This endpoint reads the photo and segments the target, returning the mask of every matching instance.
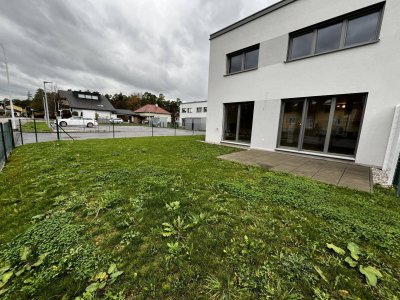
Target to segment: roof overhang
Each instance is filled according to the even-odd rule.
[[[298,0],[283,0],[281,1],[276,3],[260,11],[256,12],[256,13],[245,18],[226,27],[210,35],[210,40],[211,40],[220,36],[239,27],[244,25],[254,20],[270,13],[296,1]]]

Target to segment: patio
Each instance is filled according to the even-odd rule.
[[[222,159],[249,165],[257,165],[265,169],[269,170],[285,172],[300,176],[308,177],[318,181],[339,186],[372,193],[373,186],[370,168],[365,166],[357,165],[353,163],[339,161],[330,159],[278,152],[273,152],[257,150],[246,150],[225,155],[219,156]]]

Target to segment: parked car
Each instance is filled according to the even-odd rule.
[[[63,119],[58,119],[58,123],[61,127],[72,126],[83,126],[88,127],[90,128],[94,126],[98,126],[98,122],[94,119],[89,118],[85,118],[78,116],[72,116],[74,117]]]
[[[111,123],[118,124],[122,124],[123,122],[124,121],[120,118],[113,118],[108,121]]]

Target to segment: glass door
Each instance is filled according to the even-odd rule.
[[[302,122],[303,114],[304,100],[290,100],[283,102],[282,108],[283,112],[281,124],[280,142],[280,146],[283,147],[298,148],[299,146],[300,134]]]
[[[330,137],[329,148],[329,153],[334,153],[348,155],[355,155],[358,139],[360,132],[364,107],[364,102],[362,98],[353,95],[346,96],[337,96],[333,119],[333,123]]]
[[[352,94],[347,95],[316,97],[288,100],[284,100],[282,104],[282,111],[279,135],[279,147],[290,148],[301,151],[314,152],[354,156],[356,152],[358,140],[360,134],[366,95],[364,94]]]
[[[326,138],[327,134],[330,114],[332,102],[332,98],[322,98],[314,98],[310,99],[307,103],[306,117],[304,127],[304,135],[303,140],[302,149],[310,151],[324,151]]]
[[[226,141],[236,141],[234,142],[249,144],[251,141],[252,128],[254,107],[254,102],[244,102],[240,103],[231,103],[225,104],[225,115],[224,130],[223,139]]]

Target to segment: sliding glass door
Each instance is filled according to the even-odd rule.
[[[225,114],[224,135],[223,139],[227,141],[234,141],[240,143],[250,143],[251,139],[252,128],[254,107],[254,102],[244,102],[240,103],[231,103],[225,104]]]
[[[332,96],[285,100],[282,103],[282,111],[278,146],[282,148],[288,148],[301,151],[325,153],[354,156],[356,152],[358,138],[360,133],[366,95],[364,94],[354,94],[348,95]]]

